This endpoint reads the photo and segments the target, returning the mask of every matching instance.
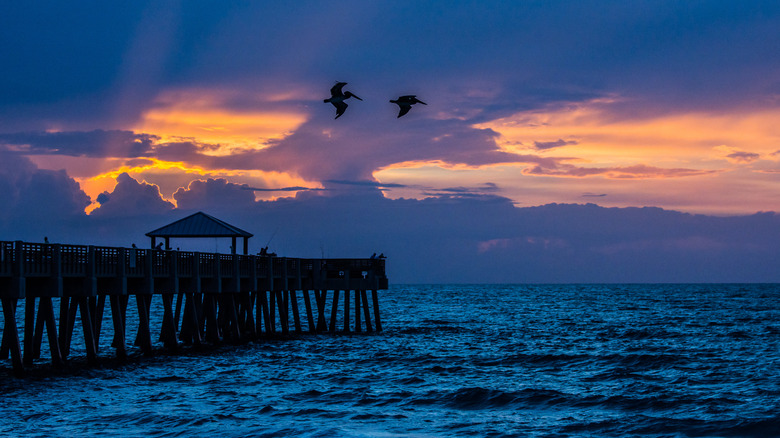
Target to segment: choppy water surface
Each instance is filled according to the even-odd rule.
[[[211,354],[151,358],[122,366],[87,369],[70,375],[19,380],[0,376],[0,435],[61,436],[305,436],[385,437],[399,436],[780,436],[780,285],[537,286],[395,286],[381,295],[385,331],[376,335],[318,336],[224,348]]]

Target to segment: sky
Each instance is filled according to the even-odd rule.
[[[780,3],[773,1],[636,1],[628,2],[595,1],[402,1],[306,2],[236,1],[39,2],[8,5],[0,18],[0,206],[0,239],[107,245],[147,244],[145,233],[199,210],[254,233],[250,251],[264,246],[290,257],[361,257],[384,251],[391,282],[563,282],[780,281],[780,148]],[[358,97],[337,120],[334,107],[325,102],[337,81]],[[411,94],[423,101],[401,118],[391,99]],[[174,242],[183,249],[227,251],[227,242]]]

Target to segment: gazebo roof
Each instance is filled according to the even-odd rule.
[[[248,238],[254,235],[202,212],[198,212],[191,215],[145,234],[149,237],[241,237]]]

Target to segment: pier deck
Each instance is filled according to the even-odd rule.
[[[0,362],[11,358],[15,374],[22,374],[40,355],[44,329],[47,333],[53,364],[60,367],[68,357],[76,316],[80,312],[87,358],[91,362],[97,358],[100,332],[106,300],[110,303],[114,337],[112,343],[118,357],[126,356],[127,307],[130,297],[134,295],[137,306],[138,333],[134,343],[146,354],[152,354],[150,311],[155,294],[162,298],[163,316],[159,337],[167,349],[175,350],[182,344],[218,343],[225,341],[238,342],[265,336],[303,332],[301,313],[305,311],[309,333],[382,330],[377,292],[388,287],[384,259],[310,259],[255,255],[221,254],[166,250],[0,241],[0,297],[3,309],[3,328]],[[15,313],[20,299],[25,303],[23,350]],[[54,302],[59,298],[59,318],[55,317]],[[351,294],[354,290],[354,311],[350,312]],[[339,306],[339,291],[344,291],[343,305]],[[337,327],[337,318],[343,322],[343,331]]]

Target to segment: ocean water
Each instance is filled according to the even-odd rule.
[[[22,379],[0,376],[0,436],[247,437],[253,436],[372,437],[528,436],[533,437],[602,436],[681,437],[780,437],[780,285],[413,285],[397,285],[380,294],[384,331],[378,334],[346,335],[313,335],[221,348],[208,354],[162,356],[71,371],[61,375],[38,375]]]

